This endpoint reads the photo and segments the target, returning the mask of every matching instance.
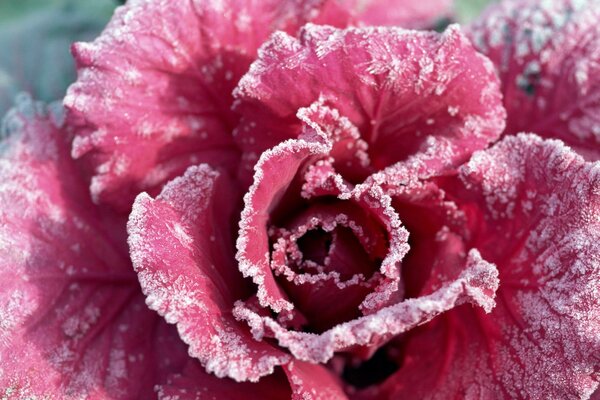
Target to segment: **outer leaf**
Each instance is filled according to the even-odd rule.
[[[348,398],[345,394],[339,381],[331,372],[322,366],[299,361],[295,361],[284,367],[285,372],[290,382],[293,392],[291,399],[294,400],[347,400]]]
[[[235,203],[231,185],[224,173],[218,173],[206,165],[188,168],[185,175],[172,181],[166,185],[160,195],[153,199],[144,193],[139,195],[135,202],[128,226],[131,255],[149,306],[163,316],[168,322],[176,324],[181,337],[190,347],[190,355],[199,359],[205,368],[219,377],[229,377],[238,381],[256,381],[261,377],[273,373],[274,367],[288,362],[289,356],[268,343],[255,341],[246,325],[235,320],[231,312],[235,301],[249,296],[243,285],[242,276],[235,265],[231,224]]]
[[[94,207],[88,197],[85,185],[69,156],[70,134],[61,127],[62,115],[48,114],[42,105],[24,97],[3,124],[11,135],[4,157],[0,162],[0,348],[0,393],[7,398],[27,398],[42,397],[72,399],[103,398],[126,399],[152,396],[153,386],[177,369],[185,357],[185,350],[175,332],[144,306],[142,294],[135,279],[124,243],[125,221]]]
[[[480,250],[483,256],[498,266],[500,282],[494,310],[488,315],[459,308],[415,332],[408,344],[402,369],[387,381],[382,391],[373,394],[378,398],[396,398],[410,395],[427,399],[463,398],[467,397],[494,398],[498,397],[542,399],[549,398],[586,399],[598,388],[600,359],[600,257],[600,164],[587,162],[557,141],[544,141],[532,134],[505,139],[490,150],[477,153],[460,172],[464,184],[446,186],[470,218],[473,239],[470,243]]]
[[[213,400],[217,399],[238,400],[274,400],[289,399],[291,395],[290,385],[281,370],[269,376],[263,378],[256,383],[246,382],[239,382],[226,378],[219,378],[207,372],[196,360],[188,363],[182,373],[170,375],[166,383],[157,387],[158,400]]]
[[[524,131],[536,133],[544,137],[561,139],[574,148],[583,156],[592,160],[600,160],[600,26],[598,22],[600,15],[600,2],[596,0],[562,0],[541,2],[529,0],[509,0],[492,7],[472,26],[470,35],[478,49],[492,59],[501,77],[504,95],[504,101],[508,114],[506,134],[513,134]]]
[[[453,12],[453,0],[364,0],[359,2],[358,13],[358,18],[363,24],[370,25],[382,25],[399,26],[405,28],[417,29],[422,28],[431,28],[441,21],[452,16]]]
[[[321,21],[336,25],[347,23],[347,14],[336,12],[335,3],[327,1],[261,0],[192,1],[132,0],[118,10],[102,35],[92,43],[78,43],[73,47],[78,69],[78,82],[71,86],[64,102],[70,111],[69,122],[78,127],[72,155],[81,159],[92,179],[91,192],[96,202],[105,202],[125,211],[129,210],[136,194],[149,189],[153,195],[158,194],[163,183],[183,173],[188,166],[203,162],[235,169],[239,155],[232,141],[231,131],[238,119],[230,110],[232,99],[230,93],[255,56],[257,47],[277,28],[293,33],[307,20]]]
[[[235,107],[243,116],[235,134],[244,152],[241,174],[247,178],[252,165],[260,153],[287,138],[299,136],[302,124],[296,117],[297,110],[318,101],[335,109],[359,130],[362,140],[368,144],[367,152],[374,170],[414,157],[432,161],[436,169],[444,169],[463,161],[473,150],[482,148],[498,137],[503,127],[504,112],[499,91],[499,84],[488,61],[474,50],[456,25],[451,27],[443,34],[408,31],[392,28],[352,29],[341,30],[309,24],[302,30],[299,41],[283,33],[274,34],[259,52],[259,58],[240,82],[235,94],[238,100]]]

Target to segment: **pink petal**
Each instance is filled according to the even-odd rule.
[[[245,206],[241,216],[240,231],[237,244],[239,268],[246,277],[251,277],[258,288],[257,296],[261,307],[269,307],[276,312],[293,310],[294,306],[277,282],[272,270],[269,257],[270,249],[268,230],[277,220],[278,215],[286,215],[289,220],[306,199],[301,199],[299,187],[303,189],[302,193],[309,198],[317,193],[310,186],[319,184],[311,180],[303,184],[297,181],[303,177],[301,171],[307,170],[306,175],[311,179],[315,177],[312,168],[325,168],[319,161],[329,155],[333,147],[330,136],[316,125],[312,126],[305,125],[305,132],[300,139],[290,139],[263,153],[255,168],[254,182],[245,197]],[[337,196],[338,205],[350,201],[363,209],[387,231],[389,243],[387,253],[380,266],[381,280],[374,291],[367,296],[361,304],[362,312],[370,312],[401,298],[399,263],[408,249],[406,242],[408,234],[401,224],[391,205],[391,199],[379,188],[371,184],[360,186],[350,190],[338,175],[337,184],[328,185],[326,194]]]
[[[322,97],[308,107],[299,109],[296,116],[305,124],[316,131],[332,138],[333,146],[330,152],[330,156],[333,160],[332,167],[348,180],[352,182],[360,182],[375,171],[371,165],[368,153],[368,144],[361,138],[360,131],[345,117],[341,116],[338,110],[329,106]]]
[[[427,399],[460,397],[553,398],[588,398],[599,386],[598,367],[600,363],[600,299],[598,292],[600,277],[600,164],[586,162],[558,141],[544,141],[533,135],[509,136],[490,150],[477,153],[461,171],[462,189],[453,191],[473,220],[473,246],[479,249],[484,257],[498,265],[500,284],[496,298],[497,305],[488,316],[465,309],[457,309],[415,332],[407,348],[404,367],[385,384],[386,389],[374,398],[397,398],[409,395]]]
[[[376,273],[383,258],[387,252],[387,238],[381,226],[370,219],[369,212],[346,202],[336,204],[324,205],[316,204],[295,218],[289,232],[279,237],[272,255],[271,268],[275,273],[279,285],[283,288],[295,307],[294,312],[300,312],[310,325],[312,330],[320,332],[338,324],[355,318],[361,315],[360,305],[368,294],[381,282],[381,275]],[[330,243],[327,249],[323,250],[322,237],[315,234],[315,231],[329,236]]]
[[[204,368],[197,362],[190,362],[181,373],[171,375],[165,384],[158,386],[156,392],[159,400],[171,400],[175,399],[184,400],[213,400],[217,399],[238,400],[274,400],[289,399],[291,395],[290,385],[283,372],[279,371],[256,382],[239,382],[226,378],[219,378],[206,372]]]
[[[329,370],[322,366],[295,360],[283,368],[290,382],[293,392],[291,399],[294,400],[347,400],[348,398],[345,394],[338,379]]]
[[[386,194],[391,197],[394,209],[410,233],[409,242],[410,250],[402,261],[402,279],[406,289],[405,296],[411,298],[424,294],[425,284],[432,279],[432,275],[445,275],[441,280],[455,277],[461,272],[468,248],[466,242],[469,236],[467,228],[467,217],[454,201],[448,197],[443,189],[439,186],[450,172],[441,175],[428,171],[428,167],[423,168],[422,160],[411,160],[411,162],[401,162],[370,176],[368,182],[372,181],[383,187]]]
[[[339,381],[329,370],[322,366],[307,363],[296,360],[284,366],[284,372],[279,370],[267,377],[262,378],[257,382],[238,382],[225,378],[218,378],[207,373],[202,366],[197,363],[190,362],[181,373],[171,375],[166,383],[157,387],[158,399],[205,400],[223,399],[234,400],[277,400],[286,399],[309,400],[347,400]]]
[[[331,143],[318,140],[288,140],[263,153],[255,168],[255,176],[254,183],[244,197],[245,206],[240,219],[240,229],[237,244],[237,254],[236,258],[239,264],[239,268],[245,277],[251,277],[254,283],[259,287],[257,295],[261,306],[270,307],[276,312],[293,309],[293,305],[278,286],[269,265],[269,240],[267,234],[267,223],[270,217],[270,211],[274,210],[303,164],[311,159],[326,156],[331,149]]]
[[[361,2],[358,14],[358,19],[362,22],[369,25],[391,25],[414,29],[425,28],[432,28],[437,23],[452,16],[453,0],[368,0]]]
[[[178,370],[187,357],[183,346],[176,333],[144,305],[143,297],[130,264],[125,243],[125,221],[91,205],[86,187],[69,155],[70,133],[62,128],[62,110],[48,113],[43,105],[21,97],[18,108],[12,110],[4,123],[11,135],[3,145],[7,146],[0,162],[0,383],[2,396],[9,398],[101,398],[122,399],[151,397],[154,385],[159,383],[169,374]]]
[[[502,80],[505,107],[508,113],[507,134],[515,134],[523,131],[534,132],[548,138],[560,138],[590,160],[600,160],[600,48],[598,44],[600,40],[600,9],[595,1],[562,0],[545,2],[525,0],[508,0],[495,5],[478,21],[471,28],[470,34],[477,48],[489,57],[494,62]]]
[[[318,101],[336,110],[360,132],[361,137],[368,145],[368,155],[375,170],[416,155],[436,159],[443,167],[452,166],[464,160],[474,150],[483,148],[501,134],[504,116],[498,82],[490,62],[476,52],[455,25],[442,33],[406,31],[394,28],[374,28],[338,30],[334,28],[308,24],[297,39],[280,32],[273,35],[260,49],[258,59],[242,79],[234,94],[237,99],[235,109],[242,114],[242,120],[236,130],[236,140],[243,149],[242,175],[246,177],[260,153],[282,141],[300,134],[302,125],[296,114],[300,108],[309,106]]]
[[[494,298],[498,283],[496,270],[494,266],[482,260],[477,251],[473,250],[469,254],[468,260],[463,272],[456,280],[447,283],[432,294],[415,299],[410,299],[382,309],[372,314],[340,324],[318,335],[310,333],[287,330],[270,317],[262,317],[238,302],[234,311],[236,317],[247,320],[256,336],[268,334],[276,338],[280,346],[288,348],[295,358],[313,363],[325,363],[337,352],[358,346],[369,346],[383,338],[389,338],[408,331],[461,304],[468,302],[480,306],[488,313],[494,306]]]
[[[132,260],[150,308],[157,311],[170,323],[176,323],[181,339],[190,346],[189,353],[200,360],[205,368],[219,377],[229,377],[238,381],[256,381],[262,376],[271,374],[276,366],[286,363],[289,357],[266,342],[258,342],[253,339],[247,327],[233,318],[231,309],[235,300],[249,296],[241,276],[235,265],[233,245],[234,236],[230,225],[235,208],[235,194],[226,173],[215,171],[205,164],[189,168],[183,176],[172,181],[165,186],[160,195],[153,199],[144,193],[139,195],[134,205],[128,226]]]
[[[272,31],[279,29],[293,33],[308,20],[336,25],[346,23],[349,17],[332,1],[316,1],[270,0],[258,1],[228,0],[224,2],[132,0],[117,10],[111,22],[99,38],[90,43],[76,43],[72,49],[78,66],[78,81],[70,87],[64,102],[70,111],[69,120],[77,129],[72,155],[81,159],[92,180],[91,191],[96,202],[105,202],[125,211],[129,210],[136,194],[145,189],[157,195],[163,183],[184,172],[187,167],[202,162],[233,168],[237,165],[239,154],[232,142],[231,131],[238,119],[230,110],[232,90],[255,57],[256,50]]]

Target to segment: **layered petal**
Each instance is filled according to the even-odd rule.
[[[461,273],[469,249],[468,240],[470,236],[467,226],[467,216],[452,199],[448,197],[444,189],[440,186],[447,177],[455,173],[451,170],[445,171],[436,171],[435,164],[429,165],[416,158],[408,161],[395,164],[370,176],[366,182],[373,182],[382,187],[384,191],[392,200],[392,206],[410,233],[409,242],[410,250],[402,261],[402,277],[405,288],[405,296],[411,298],[427,293],[432,289],[425,284],[433,278],[441,282],[448,279],[453,279]]]
[[[252,166],[261,152],[286,139],[300,135],[302,123],[296,116],[297,111],[316,102],[334,109],[360,133],[360,137],[367,145],[366,152],[375,171],[413,156],[431,160],[437,169],[447,168],[465,160],[472,151],[483,148],[502,132],[504,115],[498,82],[490,62],[474,50],[457,26],[452,26],[443,33],[407,31],[395,28],[338,29],[309,24],[302,29],[299,40],[281,32],[275,33],[260,49],[258,58],[240,82],[234,94],[237,99],[234,108],[243,116],[235,132],[237,141],[243,150],[242,176],[247,179]]]
[[[295,285],[305,285],[300,292],[314,284],[320,285],[327,281],[334,287],[342,285],[343,265],[336,271],[336,265],[330,259],[323,265],[315,266],[318,273],[298,273],[290,269],[290,260],[286,260],[286,252],[299,253],[297,242],[309,230],[317,229],[324,233],[334,231],[338,225],[356,231],[352,236],[359,239],[373,260],[379,259],[374,268],[365,267],[369,274],[356,274],[348,280],[361,285],[365,283],[374,290],[361,300],[357,298],[362,312],[370,312],[401,298],[399,263],[408,249],[406,243],[408,234],[390,205],[391,201],[377,185],[364,185],[353,188],[338,175],[328,161],[336,146],[332,132],[310,119],[304,126],[304,132],[299,139],[290,139],[263,153],[255,168],[254,182],[245,196],[237,245],[237,258],[240,270],[245,276],[250,277],[258,287],[257,297],[261,307],[269,307],[276,312],[294,310],[294,305],[287,296],[299,293],[295,289],[287,293],[278,283],[275,275],[282,275]],[[330,248],[324,256],[342,256]],[[375,254],[367,249],[376,244],[378,248]],[[268,236],[276,228],[283,228],[282,232]],[[276,243],[272,258],[270,253],[272,241]],[[368,237],[364,235],[377,234],[382,238]],[[365,278],[370,279],[373,275],[373,282],[364,282]],[[319,207],[319,202],[323,205],[329,202],[329,206]]]
[[[341,384],[338,378],[334,376],[332,372],[320,365],[312,364],[296,360],[284,367],[284,370],[290,382],[293,391],[291,399],[294,400],[347,400],[348,398],[344,392]]]
[[[202,366],[195,362],[189,362],[181,373],[171,375],[165,384],[158,386],[156,390],[158,399],[207,400],[221,399],[242,400],[279,400],[283,399],[306,400],[346,400],[347,398],[338,379],[328,370],[323,366],[305,363],[300,361],[293,361],[269,376],[262,378],[257,382],[238,382],[225,378],[218,378],[207,373]]]
[[[544,137],[561,139],[571,146],[587,159],[600,160],[600,27],[598,23],[600,11],[596,0],[563,0],[543,2],[527,0],[510,0],[494,5],[470,29],[470,35],[476,47],[493,61],[500,75],[504,97],[504,102],[508,115],[506,134],[515,134],[523,131],[534,132]]]
[[[450,281],[429,295],[414,299],[408,299],[365,316],[339,324],[320,334],[294,331],[286,328],[270,317],[261,316],[239,302],[234,311],[237,317],[248,321],[255,337],[273,336],[282,347],[288,348],[292,355],[297,359],[314,363],[324,363],[331,359],[335,352],[347,350],[360,346],[370,346],[410,330],[463,303],[470,303],[481,307],[488,313],[494,306],[495,292],[498,286],[497,272],[494,266],[482,260],[477,251],[471,251],[461,275],[454,280]]]
[[[600,164],[587,162],[558,141],[544,141],[535,135],[521,135],[506,138],[490,150],[477,153],[459,172],[463,183],[446,184],[470,219],[473,235],[470,243],[498,267],[500,283],[494,309],[489,315],[458,308],[414,332],[407,346],[404,365],[398,373],[387,381],[382,391],[370,393],[378,398],[395,398],[409,395],[421,398],[505,397],[510,398],[587,398],[598,388],[600,359],[600,303],[598,293],[600,285]]]
[[[168,322],[176,324],[181,338],[190,346],[189,353],[200,360],[205,368],[219,377],[227,377],[240,381],[256,381],[262,376],[272,373],[275,366],[283,364],[289,360],[289,356],[267,343],[255,341],[245,325],[235,320],[230,312],[235,300],[249,296],[235,263],[233,246],[232,215],[236,209],[232,184],[225,172],[218,172],[205,165],[189,167],[183,176],[172,181],[164,187],[160,195],[153,199],[145,193],[139,195],[135,202],[128,226],[129,238],[132,259],[150,308],[163,315]]]
[[[77,127],[72,154],[81,161],[91,179],[91,192],[96,203],[108,203],[128,212],[137,193],[146,189],[156,196],[162,184],[185,171],[188,166],[203,162],[235,169],[239,157],[230,133],[238,118],[230,111],[232,90],[255,57],[256,50],[272,31],[279,29],[293,33],[308,20],[343,26],[350,16],[335,2],[323,0],[309,1],[277,0],[171,1],[135,0],[118,9],[102,35],[91,43],[76,43],[73,48],[78,70],[78,81],[70,87],[64,102],[70,111],[69,122]]]
[[[270,307],[276,312],[293,310],[293,305],[278,285],[271,270],[269,254],[270,247],[267,229],[269,220],[273,218],[271,214],[279,203],[285,196],[287,189],[294,183],[294,179],[302,167],[312,160],[325,157],[331,149],[332,143],[325,138],[319,137],[306,140],[288,140],[263,153],[255,168],[254,182],[244,197],[244,209],[241,214],[239,235],[237,241],[237,253],[236,258],[239,264],[239,269],[245,277],[251,277],[253,281],[258,287],[257,296],[261,306]],[[286,208],[293,209],[292,204],[287,201]]]
[[[2,130],[10,135],[2,144],[3,157],[0,161],[0,352],[0,393],[7,398],[30,398],[45,397],[71,399],[106,398],[123,399],[152,397],[154,385],[164,380],[168,374],[178,371],[186,357],[185,348],[174,331],[144,305],[143,297],[130,264],[125,243],[125,220],[92,205],[85,183],[69,155],[70,132],[62,126],[63,116],[59,106],[49,111],[43,105],[23,96],[4,122]]]
[[[240,400],[273,400],[290,399],[292,392],[288,380],[281,370],[256,382],[239,382],[226,378],[219,378],[206,372],[204,368],[196,361],[190,361],[180,373],[169,376],[166,383],[157,387],[156,392],[159,400],[179,399],[184,400],[213,400],[217,399]]]

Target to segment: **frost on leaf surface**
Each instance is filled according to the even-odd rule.
[[[561,139],[571,146],[587,159],[600,160],[600,24],[600,3],[596,0],[564,0],[550,1],[508,0],[493,6],[470,28],[469,34],[475,46],[493,61],[501,77],[505,105],[508,115],[506,133],[513,134],[524,131],[536,133],[544,137]]]
[[[284,371],[288,378],[293,391],[292,400],[347,400],[348,398],[344,392],[338,378],[329,370],[323,366],[295,360],[284,367]]]
[[[100,37],[89,43],[76,43],[73,47],[78,73],[78,81],[70,87],[64,102],[69,111],[68,121],[77,127],[72,153],[82,163],[91,179],[91,192],[96,203],[108,203],[123,211],[129,211],[136,194],[146,189],[156,196],[165,182],[183,173],[188,166],[203,162],[235,169],[239,155],[232,142],[231,132],[238,118],[230,111],[232,90],[255,57],[257,49],[271,32],[279,29],[293,33],[308,20],[335,25],[344,25],[349,17],[332,1],[313,1],[273,0],[253,1],[237,0],[215,1],[193,0],[134,0],[119,8]]]
[[[226,399],[231,400],[279,400],[283,399],[302,400],[347,400],[340,381],[333,373],[324,366],[309,364],[299,361],[293,361],[269,376],[261,378],[258,382],[236,382],[230,379],[217,377],[206,372],[198,362],[190,361],[180,373],[171,375],[164,384],[157,386],[156,392],[159,399],[181,399],[214,400]]]
[[[23,96],[3,122],[3,134],[8,134],[0,163],[0,283],[0,398],[51,398],[72,399],[105,398],[123,399],[152,397],[154,385],[161,382],[167,374],[178,370],[186,354],[176,332],[145,306],[144,299],[131,266],[125,244],[125,221],[95,207],[89,199],[87,188],[69,154],[70,133],[62,125],[62,110],[55,106],[48,112],[43,105]]]
[[[276,312],[293,309],[293,305],[278,285],[269,266],[269,240],[267,232],[267,224],[270,217],[269,213],[284,196],[285,192],[302,166],[311,159],[327,156],[332,144],[328,141],[314,140],[287,140],[263,153],[255,168],[254,182],[244,197],[244,209],[241,214],[239,235],[237,241],[237,258],[239,269],[245,277],[251,277],[253,281],[259,287],[257,295],[261,305],[270,307]]]
[[[381,309],[371,314],[342,323],[317,335],[312,333],[289,330],[270,317],[262,317],[250,309],[238,304],[235,311],[239,318],[247,320],[254,334],[273,336],[282,347],[288,348],[295,358],[312,363],[324,363],[330,360],[336,352],[359,346],[371,346],[378,343],[381,339],[385,340],[408,331],[461,304],[468,303],[481,307],[488,313],[494,306],[494,298],[498,283],[496,267],[481,259],[477,252],[471,252],[462,274],[453,281],[448,282],[430,295],[403,301]]]
[[[231,200],[236,196],[232,183],[224,171],[219,172],[204,164],[190,167],[183,176],[169,182],[155,199],[144,193],[140,194],[135,201],[128,225],[129,241],[133,263],[150,308],[156,311],[170,323],[176,324],[181,338],[189,345],[189,353],[200,361],[207,371],[221,377],[227,377],[240,381],[256,381],[262,376],[271,374],[275,366],[287,363],[289,356],[266,342],[255,341],[244,323],[235,320],[231,312],[234,301],[249,296],[234,258],[234,238],[231,224],[236,202]]]
[[[282,371],[278,371],[268,377],[264,377],[257,382],[236,382],[230,379],[217,377],[205,371],[197,360],[189,361],[181,373],[171,375],[165,383],[155,388],[156,394],[159,400],[187,399],[202,400],[218,400],[222,399],[233,400],[272,400],[289,399],[292,393],[288,380]]]
[[[445,183],[446,188],[469,216],[472,233],[470,244],[479,250],[484,258],[497,265],[500,283],[496,296],[496,306],[488,316],[471,309],[457,308],[411,333],[402,369],[388,380],[377,395],[385,394],[394,398],[410,394],[421,398],[444,399],[459,393],[466,397],[549,398],[587,398],[598,388],[600,355],[600,258],[600,164],[587,162],[558,141],[545,141],[534,135],[509,136],[489,150],[478,152],[460,171],[460,180]]]
[[[375,171],[413,156],[437,159],[442,168],[464,161],[472,151],[483,148],[498,137],[503,127],[504,110],[501,104],[499,85],[490,62],[476,52],[457,26],[452,26],[443,33],[408,31],[396,28],[349,28],[345,30],[309,24],[301,30],[298,40],[282,32],[276,33],[260,48],[258,58],[236,88],[234,109],[243,116],[234,134],[243,151],[241,170],[242,176],[247,177],[261,152],[288,138],[297,137],[301,130],[301,121],[295,116],[299,109],[317,102],[334,109],[360,132],[360,137],[367,145],[366,152]]]

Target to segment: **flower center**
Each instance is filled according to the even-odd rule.
[[[314,263],[318,265],[325,265],[326,259],[330,252],[333,239],[333,234],[320,229],[316,229],[309,232],[297,240],[297,246],[305,261]]]
[[[294,317],[296,328],[317,332],[321,332],[342,322],[353,319],[361,315],[359,306],[366,296],[376,287],[379,280],[379,268],[387,250],[387,241],[381,227],[356,210],[345,207],[341,207],[350,213],[339,213],[339,204],[331,207],[318,206],[312,208],[297,218],[286,228],[274,228],[270,229],[272,243],[271,266],[278,282],[295,306]]]

